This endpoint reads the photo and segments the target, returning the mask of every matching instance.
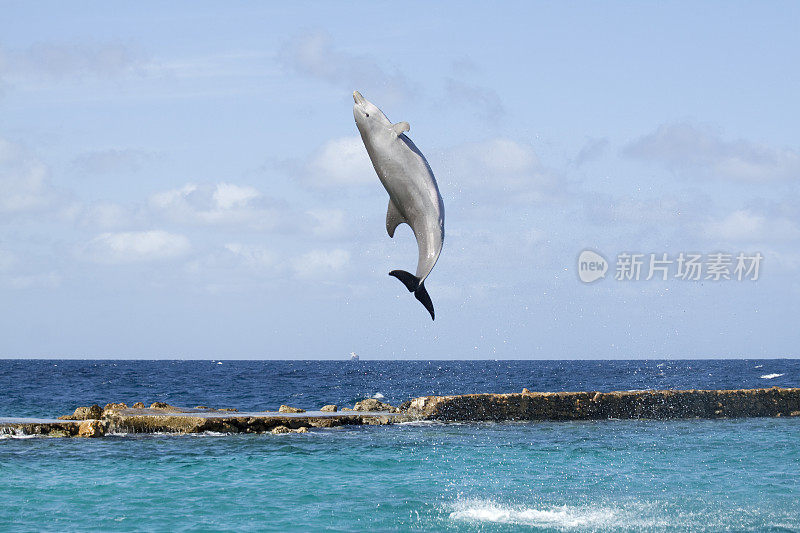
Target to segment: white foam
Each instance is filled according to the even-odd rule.
[[[381,400],[385,398],[383,394],[379,392],[375,393],[373,396],[374,400],[375,399]]]
[[[783,373],[773,373],[771,374],[766,374],[759,377],[762,379],[772,379],[786,375]]]
[[[218,432],[212,431],[206,431],[195,433],[188,433],[161,431],[149,432],[138,432],[112,431],[105,434],[108,437],[136,438],[165,437],[180,437],[191,438],[214,437],[222,437],[232,435],[229,433]]]
[[[430,420],[413,420],[411,421],[401,422],[393,425],[404,426],[420,426],[422,427],[436,425],[441,425],[443,426],[448,424],[440,421]]]
[[[455,504],[455,510],[450,514],[450,518],[454,520],[488,523],[508,524],[563,529],[612,527],[618,522],[616,510],[605,508],[557,506],[541,508],[501,505],[490,501],[474,500],[461,502]]]
[[[584,531],[651,530],[706,531],[755,529],[747,526],[755,517],[768,520],[770,525],[761,528],[785,526],[786,530],[797,530],[798,519],[794,514],[782,512],[775,514],[763,508],[749,509],[713,506],[702,510],[684,511],[662,501],[630,501],[606,506],[590,502],[564,505],[544,504],[529,506],[504,504],[489,500],[474,499],[470,500],[459,500],[448,506],[451,520],[466,522],[481,530],[489,524],[509,525],[516,529],[524,527],[552,531]]]
[[[0,440],[11,439],[23,439],[44,438],[49,438],[48,435],[35,434],[13,433],[0,433]]]
[[[45,438],[54,438],[47,434],[30,434],[25,432],[22,428],[16,427],[5,427],[0,429],[0,440],[11,439],[22,439]]]

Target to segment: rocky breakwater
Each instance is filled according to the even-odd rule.
[[[800,417],[800,388],[774,388],[769,389],[595,392],[565,392],[549,393],[524,391],[516,394],[480,394],[445,396],[429,396],[412,399],[397,407],[372,399],[362,400],[352,408],[327,405],[315,412],[285,405],[278,411],[240,413],[233,409],[213,409],[202,406],[191,409],[176,407],[160,402],[153,403],[148,407],[138,402],[131,407],[123,403],[111,403],[102,408],[97,405],[77,408],[73,414],[55,419],[0,419],[0,435],[37,435],[59,437],[99,437],[115,433],[169,433],[180,434],[210,432],[223,433],[303,433],[315,428],[326,428],[349,425],[380,425],[417,420],[462,421],[505,421],[720,418],[749,417]]]
[[[395,407],[372,400],[357,403],[352,409],[344,407],[340,412],[337,406],[327,405],[318,411],[309,411],[284,405],[277,411],[242,413],[230,408],[214,409],[202,406],[191,409],[177,407],[161,402],[154,402],[148,407],[139,402],[130,407],[123,403],[109,403],[103,409],[96,405],[78,408],[71,414],[51,420],[13,419],[0,420],[0,433],[15,435],[35,435],[59,437],[101,437],[108,434],[133,433],[173,433],[180,434],[209,432],[224,433],[303,433],[312,428],[327,428],[348,425],[382,425],[410,419]]]
[[[521,393],[507,394],[481,394],[419,397],[408,404],[408,413],[424,419],[450,421],[581,420],[624,419],[673,419],[800,416],[800,388],[774,388],[767,389],[626,391],[622,392],[531,392],[526,389]]]

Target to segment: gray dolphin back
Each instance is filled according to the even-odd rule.
[[[434,175],[424,155],[405,134],[410,128],[407,122],[392,124],[378,108],[358,93],[354,92],[354,118],[376,173],[389,195],[386,219],[386,228],[390,237],[394,236],[395,229],[399,224],[406,223],[411,227],[417,240],[419,253],[416,275],[402,270],[393,270],[388,274],[399,279],[435,319],[433,304],[424,283],[436,263],[441,252],[444,236],[444,206]]]

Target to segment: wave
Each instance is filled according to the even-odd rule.
[[[737,530],[798,530],[798,518],[796,514],[765,508],[742,509],[738,507],[695,509],[683,508],[664,501],[629,501],[606,505],[592,503],[559,505],[543,503],[535,506],[511,505],[483,499],[467,499],[457,501],[447,506],[451,520],[469,523],[480,530],[492,524],[542,529],[550,531],[612,531],[669,530],[704,531]]]
[[[47,435],[35,434],[13,433],[0,433],[0,440],[13,439],[22,439],[45,438],[52,438]]]
[[[449,514],[452,520],[486,523],[517,525],[563,529],[593,529],[620,526],[619,514],[617,510],[600,507],[583,507],[555,506],[547,508],[539,508],[503,505],[488,501],[472,500],[455,503],[455,509]]]
[[[401,426],[418,426],[422,427],[433,426],[443,426],[447,425],[445,422],[433,420],[412,420],[410,421],[400,422],[392,425]]]
[[[772,374],[766,374],[759,377],[762,379],[772,379],[786,375],[783,373],[770,373]]]

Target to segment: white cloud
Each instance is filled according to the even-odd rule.
[[[0,50],[0,55],[5,57],[3,69],[6,75],[15,78],[25,77],[32,78],[62,79],[69,77],[81,78],[86,77],[113,78],[133,71],[142,61],[130,47],[117,43],[63,43],[41,42],[24,49]]]
[[[110,233],[104,233],[97,236],[84,247],[83,255],[93,261],[104,263],[125,263],[154,261],[172,259],[183,256],[189,252],[190,246],[189,240],[185,236],[158,230],[145,231]]]
[[[644,197],[640,195],[626,195],[614,197],[601,195],[593,192],[584,196],[584,205],[592,221],[601,221],[613,223],[630,223],[640,227],[654,225],[663,226],[697,219],[697,213],[704,211],[708,206],[704,198],[690,198],[683,196],[666,195],[659,197]]]
[[[702,176],[707,177],[756,182],[800,177],[800,152],[786,148],[780,149],[746,140],[727,141],[711,130],[690,124],[676,124],[662,125],[652,133],[644,136],[625,147],[622,153],[628,157],[659,162],[674,171],[696,171]]]
[[[588,138],[586,142],[576,156],[574,161],[576,166],[580,166],[586,163],[597,159],[603,155],[609,143],[607,139],[603,138]]]
[[[384,70],[374,58],[366,55],[352,54],[335,48],[330,35],[326,32],[316,31],[299,35],[290,40],[284,45],[279,54],[279,59],[284,66],[307,76],[327,81],[341,87],[349,93],[357,89],[364,91],[374,90],[383,93],[384,99],[393,100],[403,98],[411,92],[406,78],[399,72],[390,73]]]
[[[553,173],[542,165],[532,146],[505,138],[497,138],[486,141],[464,145],[450,151],[446,157],[449,172],[458,186],[481,187],[481,195],[471,195],[485,200],[494,195],[501,195],[506,199],[524,203],[543,201],[558,196],[558,181]]]
[[[314,219],[315,224],[312,229],[312,233],[319,237],[333,237],[342,235],[345,230],[345,212],[338,209],[317,209],[306,212]]]
[[[152,210],[170,220],[187,224],[214,225],[228,225],[245,226],[254,229],[269,229],[275,227],[280,220],[281,212],[277,207],[271,205],[265,197],[255,188],[227,183],[219,183],[215,185],[199,185],[190,183],[180,188],[156,193],[149,198],[148,204]]]
[[[340,249],[333,250],[313,250],[302,255],[294,260],[294,267],[295,273],[298,277],[307,279],[319,277],[325,279],[344,270],[350,261],[350,252]]]
[[[227,183],[219,183],[213,193],[212,197],[218,209],[225,210],[246,207],[249,202],[260,197],[260,193],[254,188],[249,186],[243,186]]]
[[[472,84],[453,78],[446,78],[445,83],[445,91],[448,102],[452,102],[466,104],[472,106],[477,112],[480,117],[489,120],[497,120],[501,118],[506,114],[505,109],[499,96],[495,90],[478,85]]]
[[[44,209],[55,203],[57,195],[49,182],[49,172],[47,166],[18,145],[0,138],[0,214],[7,213],[19,213]]]
[[[16,255],[12,252],[5,250],[0,249],[0,272],[9,271],[18,262]]]
[[[433,169],[441,186],[443,176],[452,176],[453,184],[459,187],[480,187],[482,191],[480,197],[485,199],[492,193],[509,194],[521,202],[538,201],[558,196],[557,181],[553,173],[542,165],[532,146],[505,138],[495,138],[483,142],[471,143],[453,148],[444,152],[444,163]],[[360,136],[333,139],[327,142],[312,155],[308,163],[299,173],[306,184],[322,189],[357,190],[367,186],[376,191],[380,190],[377,177]]]
[[[528,172],[539,166],[539,160],[532,147],[507,139],[500,138],[491,140],[475,147],[474,158],[482,163],[486,169],[496,174],[511,175],[516,175]]]
[[[245,266],[259,270],[271,268],[278,264],[278,256],[272,251],[263,246],[253,245],[249,245],[238,243],[227,243],[224,247],[228,252],[232,254],[242,262]]]
[[[708,220],[703,228],[704,235],[710,239],[716,239],[728,242],[772,242],[800,239],[800,229],[794,221],[781,217],[773,217],[748,210],[737,210],[718,220]]]
[[[138,172],[148,162],[154,158],[154,154],[143,150],[129,149],[109,149],[105,150],[97,150],[84,153],[74,159],[72,164],[80,173],[87,174],[108,174],[126,172],[124,173]]]
[[[116,203],[108,202],[97,202],[84,206],[78,206],[76,215],[75,215],[80,226],[88,228],[103,229],[115,229],[130,225],[134,222],[136,215],[133,210],[129,208]]]
[[[375,184],[378,179],[360,136],[339,138],[328,141],[312,156],[303,173],[305,182],[316,187],[327,188],[344,188]]]
[[[500,198],[517,203],[528,203],[554,199],[560,196],[559,179],[554,172],[542,165],[532,146],[506,138],[493,138],[485,141],[461,145],[435,155],[432,166],[440,186],[445,186],[449,191],[449,198],[458,197],[462,189],[472,189],[469,197],[488,204]],[[310,157],[309,162],[296,171],[302,181],[311,186],[328,191],[335,189],[341,191],[379,192],[381,187],[360,136],[333,139],[327,142]],[[452,192],[453,186],[460,192]]]
[[[3,286],[13,289],[46,288],[53,288],[58,287],[61,283],[62,279],[61,275],[55,272],[50,272],[41,274],[30,274],[14,275],[3,278],[0,278]]]

